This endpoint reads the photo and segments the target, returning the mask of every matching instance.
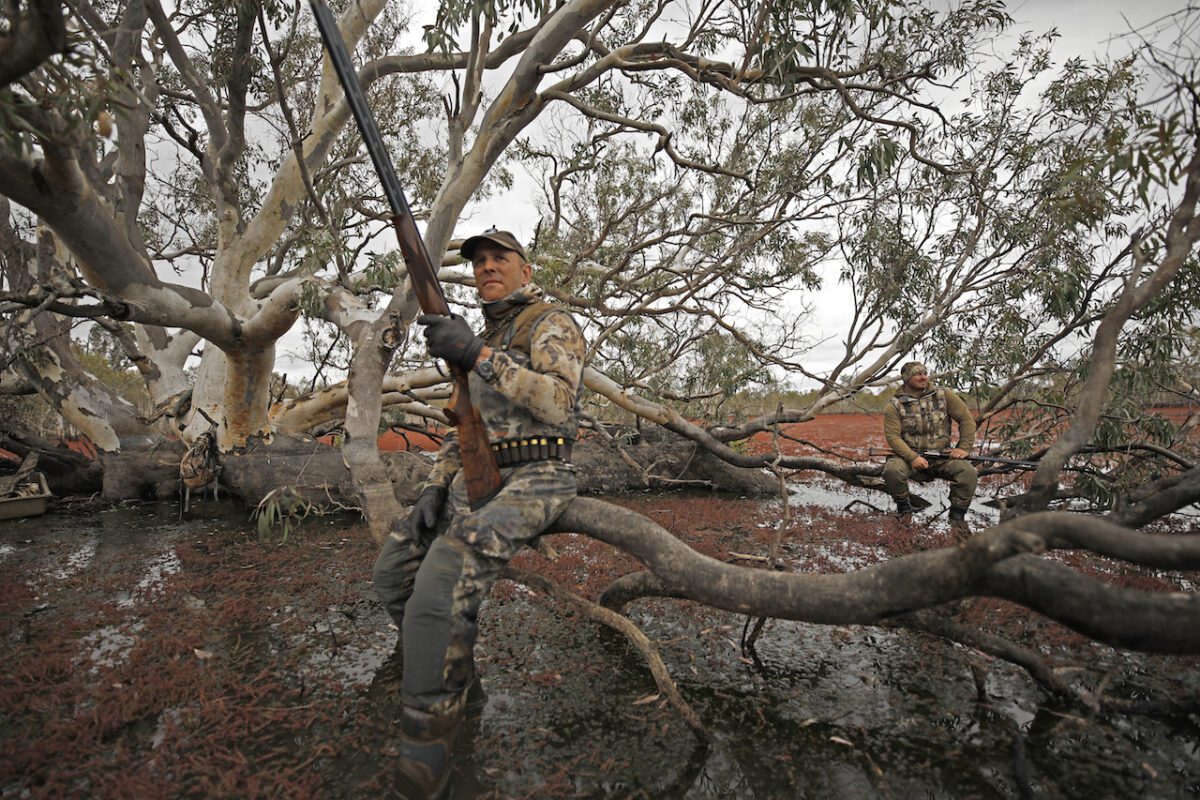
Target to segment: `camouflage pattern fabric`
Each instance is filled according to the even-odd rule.
[[[976,424],[965,402],[951,389],[930,387],[919,398],[899,390],[885,409],[884,432],[887,443],[897,455],[888,459],[884,466],[883,477],[886,489],[895,498],[902,500],[908,497],[908,480],[914,471],[910,465],[920,451],[944,450],[951,447],[952,421],[958,426],[958,448],[968,451],[973,448]],[[930,467],[921,474],[945,479],[952,482],[950,501],[953,508],[968,508],[977,488],[978,474],[974,466],[963,459],[928,459]]]
[[[503,489],[493,500],[475,512],[470,512],[463,481],[455,480],[438,526],[438,534],[428,549],[410,538],[406,525],[390,533],[374,567],[375,590],[401,629],[405,646],[401,694],[404,704],[435,714],[456,713],[474,677],[473,654],[479,608],[504,564],[556,519],[576,495],[575,467],[559,461],[541,461],[502,469]]]
[[[492,358],[497,376],[490,384],[473,371],[468,378],[472,401],[479,411],[492,441],[540,436],[576,439],[579,421],[579,398],[582,392],[582,377],[586,346],[581,330],[569,313],[557,307],[549,306],[533,325],[527,352],[520,345],[507,349],[497,348],[505,331],[503,325],[485,333],[490,345],[497,349]],[[448,486],[462,466],[456,431],[445,438],[427,485]],[[516,291],[502,302],[516,308],[541,301],[543,294],[537,286],[529,285]]]
[[[502,490],[477,511],[469,510],[456,432],[447,435],[426,485],[450,489],[433,541],[427,546],[411,539],[406,520],[390,533],[376,562],[373,579],[376,592],[403,632],[404,664],[401,692],[404,705],[438,715],[459,713],[474,677],[473,655],[479,608],[503,566],[523,547],[553,523],[577,493],[574,466],[555,459],[501,468]],[[526,436],[576,438],[586,343],[578,325],[566,310],[543,303],[541,290],[529,284],[496,303],[484,305],[488,321],[484,335],[495,352],[491,359],[496,375],[489,383],[473,371],[469,376],[472,401],[479,410],[492,442]],[[521,336],[511,336],[518,319],[523,319]]]

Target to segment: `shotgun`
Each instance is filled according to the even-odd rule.
[[[1037,469],[1038,462],[1033,460],[1024,460],[1002,457],[983,455],[969,455],[962,460],[978,463],[993,463],[1031,469]],[[951,458],[948,454],[940,451],[917,451],[919,455],[928,459],[937,459],[942,460]],[[876,457],[897,455],[889,448],[869,448],[869,456]]]
[[[383,141],[356,74],[332,13],[323,0],[309,0],[322,39],[345,95],[348,106],[356,122],[380,180],[392,213],[391,222],[395,231],[414,293],[422,310],[429,314],[450,315],[450,309]],[[474,510],[486,504],[499,491],[501,480],[483,421],[470,399],[467,372],[458,366],[451,365],[454,387],[446,412],[449,422],[457,428],[464,475],[470,507]]]

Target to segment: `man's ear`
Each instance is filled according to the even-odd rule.
[[[524,261],[522,269],[523,285],[530,283],[532,276],[532,265],[528,261]]]

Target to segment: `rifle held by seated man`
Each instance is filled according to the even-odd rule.
[[[981,455],[968,455],[962,459],[974,463],[993,463],[1012,466],[1024,469],[1036,469],[1038,465],[1037,460],[1026,460],[979,454]],[[916,451],[918,455],[928,459],[947,460],[953,458],[945,451]],[[867,453],[872,457],[890,457],[898,454],[889,448],[879,448],[871,447]]]

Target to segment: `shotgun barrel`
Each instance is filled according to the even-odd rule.
[[[366,99],[332,13],[323,0],[310,0],[317,26],[354,118],[379,178],[392,213],[391,219],[416,298],[423,311],[430,314],[449,315],[450,309],[383,140]],[[476,509],[487,503],[500,488],[501,480],[482,419],[470,399],[467,372],[458,366],[450,365],[454,388],[446,413],[452,425],[457,427],[464,474],[470,507]]]

